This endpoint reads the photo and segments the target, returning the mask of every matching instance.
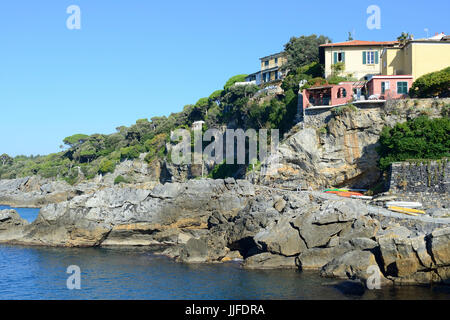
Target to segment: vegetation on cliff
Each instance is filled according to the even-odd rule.
[[[0,159],[0,178],[4,179],[35,175],[40,175],[47,178],[56,177],[73,183],[84,178],[89,179],[97,175],[113,172],[117,164],[127,159],[137,159],[142,153],[147,153],[144,159],[149,163],[162,160],[169,160],[166,147],[170,140],[170,131],[179,128],[191,129],[193,121],[204,120],[206,128],[219,128],[231,123],[243,129],[278,128],[282,134],[290,130],[294,123],[297,106],[298,83],[302,80],[311,80],[323,75],[323,68],[319,63],[317,46],[331,40],[324,36],[311,35],[291,38],[286,45],[288,75],[282,83],[284,94],[269,94],[262,88],[255,85],[235,86],[234,83],[245,81],[246,75],[242,74],[230,78],[225,84],[223,90],[214,91],[210,96],[199,99],[195,104],[186,105],[181,112],[165,116],[138,120],[130,127],[120,126],[114,134],[76,134],[62,140],[67,149],[60,152],[44,156],[19,156],[12,158],[5,154]],[[218,166],[211,174],[215,176],[231,176],[236,170]]]
[[[413,84],[410,90],[410,94],[412,97],[427,98],[432,98],[437,96],[441,97],[450,97],[450,66],[440,71],[434,72],[424,75],[416,80]]]
[[[431,119],[426,116],[419,117],[404,123],[398,123],[392,128],[388,126],[384,127],[380,136],[380,144],[377,150],[380,156],[379,165],[382,170],[387,169],[391,163],[399,161],[418,159],[440,159],[444,157],[450,157],[450,118],[446,117],[442,118]]]

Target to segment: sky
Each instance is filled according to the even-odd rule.
[[[227,79],[236,74],[253,73],[259,69],[259,58],[283,50],[283,46],[293,36],[323,34],[338,42],[347,40],[349,31],[354,32],[354,38],[359,40],[392,41],[405,30],[419,38],[438,32],[450,33],[449,16],[450,0],[411,1],[359,0],[322,1],[288,0],[269,1],[263,0],[194,0],[190,1],[114,0],[16,0],[0,2],[0,152],[12,155],[34,155],[58,152],[64,138],[76,133],[114,133],[116,127],[133,124],[138,119],[160,116],[181,111],[184,105],[191,104],[223,87]],[[70,5],[78,5],[81,11],[80,29],[68,30],[66,22],[70,15],[66,11]],[[381,29],[368,29],[367,24],[369,5],[377,5],[381,10]]]

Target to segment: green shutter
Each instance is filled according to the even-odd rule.
[[[345,52],[342,52],[342,62],[345,63]]]
[[[379,53],[377,50],[375,53],[375,64],[379,64]]]
[[[338,61],[337,62],[338,58],[338,53],[336,52],[334,52],[334,63],[335,65]]]
[[[366,51],[363,51],[362,55],[363,53],[363,63],[365,66],[367,57],[366,55]]]

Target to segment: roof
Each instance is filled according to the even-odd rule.
[[[270,55],[260,58],[260,60],[263,60],[271,58],[279,57],[285,55],[285,52],[281,52],[277,53]]]
[[[372,76],[371,80],[372,79],[376,79],[391,78],[413,78],[413,76],[411,75],[375,75],[377,76]]]
[[[413,76],[411,75],[377,75],[379,76],[374,76],[369,80],[367,81],[369,82],[375,79],[413,79]]]
[[[398,44],[398,41],[387,41],[383,42],[371,41],[351,40],[353,41],[349,41],[337,43],[332,43],[320,45],[320,47],[326,47],[355,46],[388,46]]]
[[[323,86],[318,86],[307,88],[307,90],[311,90],[326,89],[331,88],[334,86],[332,85],[321,85]]]

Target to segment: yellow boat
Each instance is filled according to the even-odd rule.
[[[405,211],[412,213],[424,214],[426,213],[425,211],[409,208],[402,207],[396,206],[390,206],[388,207],[393,208]]]
[[[420,214],[410,212],[406,210],[405,209],[407,208],[395,207],[389,206],[388,209],[392,211],[406,214],[413,216],[417,216]]]

